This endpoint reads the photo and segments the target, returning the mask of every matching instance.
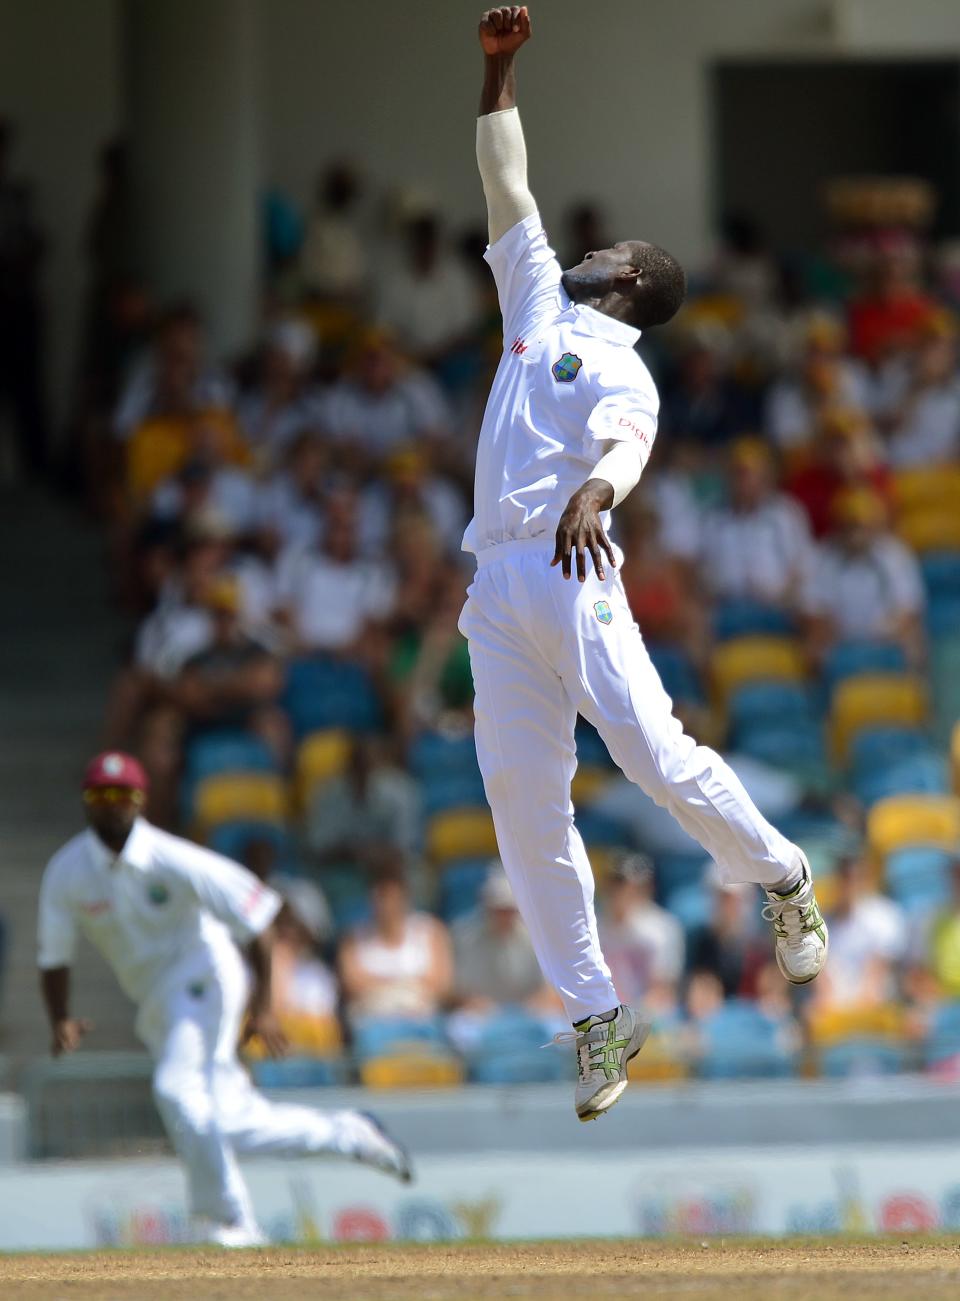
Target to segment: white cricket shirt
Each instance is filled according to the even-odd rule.
[[[640,331],[569,299],[561,285],[561,269],[536,212],[514,226],[484,254],[495,276],[504,324],[504,352],[491,389],[480,432],[475,475],[474,517],[464,536],[463,549],[477,553],[506,541],[553,535],[566,504],[613,441],[637,441],[647,462],[656,432],[659,400],[651,375],[634,350]],[[604,528],[609,528],[609,514],[603,515]]]
[[[281,897],[239,864],[157,828],[138,817],[119,856],[113,854],[90,829],[75,836],[49,860],[41,883],[38,924],[38,964],[43,970],[71,964],[78,931],[85,934],[112,967],[124,991],[140,1008],[164,994],[171,975],[188,962],[196,972],[215,968],[223,950],[247,943],[269,925],[281,907]]]

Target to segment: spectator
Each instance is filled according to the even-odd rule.
[[[350,162],[342,160],[330,165],[318,180],[315,205],[301,253],[302,279],[307,290],[326,300],[355,303],[363,293],[368,273],[368,258],[354,213],[361,188],[356,171]]]
[[[704,605],[693,582],[689,566],[663,548],[659,515],[655,509],[639,497],[625,511],[619,530],[619,539],[624,555],[623,572],[626,595],[632,612],[648,644],[680,646],[695,662],[702,658],[708,641]]]
[[[695,929],[689,938],[687,950],[687,970],[691,978],[706,973],[717,981],[725,997],[749,997],[754,991],[758,973],[769,957],[768,949],[758,931],[757,891],[751,886],[722,886],[711,865],[707,881],[713,881],[712,896],[712,915],[706,924]]]
[[[951,877],[951,900],[934,918],[929,931],[927,950],[928,965],[936,980],[942,995],[952,1000],[960,1000],[960,858],[953,863]]]
[[[661,414],[661,426],[665,432],[710,447],[725,443],[740,432],[755,425],[757,412],[744,390],[726,375],[720,348],[716,340],[704,335],[700,337],[692,336],[686,340],[679,355],[677,381],[665,394]]]
[[[373,1017],[431,1018],[437,1015],[450,996],[453,983],[452,949],[448,932],[441,922],[428,914],[411,911],[409,892],[399,856],[385,857],[373,875],[370,895],[373,917],[370,923],[357,929],[345,939],[340,949],[339,968],[344,1000],[350,1018]]]
[[[554,991],[545,984],[527,931],[520,917],[511,887],[500,862],[491,863],[481,894],[480,906],[453,926],[452,933],[455,976],[453,998],[457,1009],[448,1020],[448,1032],[462,1052],[474,1047],[486,1023],[505,1007],[522,1008],[559,1025],[564,1019],[561,1005]]]
[[[437,367],[452,350],[460,347],[478,329],[480,308],[474,285],[463,265],[446,249],[440,219],[433,213],[424,213],[408,220],[404,233],[405,251],[399,263],[385,274],[379,287],[378,320],[403,342],[406,351],[421,365]]]
[[[887,454],[891,465],[897,469],[950,464],[960,460],[960,383],[958,379],[955,325],[939,313],[927,326],[915,351],[903,357],[899,366],[891,367],[885,386],[885,425],[888,431]]]
[[[197,455],[184,463],[177,472],[159,483],[152,494],[149,514],[152,519],[160,521],[188,521],[200,515],[214,516],[222,521],[232,534],[239,535],[249,532],[256,518],[256,483],[248,472],[236,466],[218,463],[215,456]]]
[[[385,848],[392,849],[409,861],[420,850],[420,795],[415,781],[388,758],[387,747],[382,738],[352,737],[348,764],[342,773],[327,780],[314,792],[306,813],[305,840],[314,861],[321,869],[334,865],[364,868]]]
[[[871,364],[879,364],[892,351],[908,343],[912,334],[930,314],[934,307],[932,300],[919,286],[920,256],[912,236],[890,235],[873,253],[864,290],[851,303],[849,309],[850,342],[854,354]]]
[[[879,445],[868,416],[861,409],[827,408],[821,416],[811,462],[795,469],[786,484],[786,491],[803,506],[815,537],[824,537],[831,530],[833,502],[839,493],[861,486],[871,489],[886,501],[892,497],[892,478],[881,457]]]
[[[289,547],[291,556],[313,547],[319,539],[323,523],[324,488],[327,482],[331,456],[330,444],[312,430],[301,432],[292,440],[281,467],[258,489],[254,506],[255,526],[262,547],[266,554],[274,556]]]
[[[271,965],[273,1006],[294,1055],[325,1055],[340,1048],[341,1038],[338,1016],[338,988],[335,975],[320,955],[320,946],[332,937],[332,921],[326,900],[316,885],[296,877],[274,874],[268,883],[281,894],[284,904],[274,923],[275,933]],[[255,1042],[253,1056],[258,1056]]]
[[[262,738],[272,749],[280,766],[287,762],[291,741],[288,722],[278,703],[284,684],[283,667],[264,644],[245,632],[240,615],[241,593],[236,579],[226,575],[216,579],[206,592],[205,604],[211,615],[210,644],[185,662],[174,685],[174,695],[186,718],[188,729],[195,734],[212,729],[227,728],[248,730]]]
[[[361,657],[371,649],[362,641],[373,623],[388,619],[395,601],[395,580],[391,568],[381,561],[363,559],[358,550],[356,494],[344,489],[327,497],[321,546],[298,552],[281,561],[279,577],[281,607],[295,647],[301,652],[331,651]]]
[[[785,375],[774,382],[767,396],[764,425],[780,452],[793,453],[801,451],[812,442],[825,410],[835,408],[846,410],[867,410],[871,404],[872,394],[869,374],[863,364],[843,356],[845,332],[841,324],[828,315],[821,313],[808,318],[804,334],[804,348],[796,373]]]
[[[749,600],[791,611],[795,609],[811,558],[811,542],[805,518],[795,502],[776,491],[773,460],[767,445],[755,437],[742,437],[731,446],[728,462],[729,504],[708,516],[703,530],[701,562],[704,582],[719,601]]]
[[[420,620],[395,629],[395,638],[388,667],[399,734],[408,739],[421,730],[434,730],[441,726],[467,730],[473,727],[473,681],[466,641],[459,631],[458,624],[464,601],[466,582],[462,569],[444,566],[437,573],[430,606],[422,612]]]
[[[910,664],[920,664],[923,653],[923,581],[916,558],[888,529],[884,501],[867,488],[853,488],[836,495],[833,506],[834,531],[829,538],[818,545],[805,593],[804,608],[809,620],[808,631],[812,653],[818,658],[839,641],[856,640],[888,641],[901,646]]]
[[[363,552],[369,555],[383,553],[392,535],[394,522],[402,516],[421,515],[427,519],[445,551],[452,555],[459,554],[468,517],[463,494],[449,479],[431,471],[429,450],[416,445],[395,448],[386,459],[381,476],[371,481],[360,496],[360,524]]]
[[[316,340],[312,329],[302,320],[289,318],[274,323],[266,333],[261,353],[258,378],[255,387],[240,399],[238,406],[239,424],[259,464],[265,468],[272,468],[299,434],[316,426],[319,396],[310,389],[309,383],[316,354]]]
[[[617,857],[602,896],[599,924],[601,945],[610,967],[615,987],[621,1000],[631,1005],[639,1004],[651,1011],[674,1007],[685,960],[685,941],[682,927],[678,919],[654,901],[654,875],[651,861],[641,854],[622,853]]]
[[[900,967],[907,954],[908,932],[906,918],[898,905],[875,890],[866,863],[862,857],[851,856],[840,861],[836,874],[836,903],[826,916],[830,937],[830,961],[825,971],[827,979],[813,991],[817,1007],[863,1006],[894,1001],[898,996]]]
[[[333,385],[320,403],[319,422],[338,442],[347,461],[360,468],[375,466],[389,453],[399,447],[432,442],[447,436],[451,425],[451,416],[442,392],[434,379],[424,372],[404,366],[397,346],[389,334],[381,330],[369,330],[358,342],[343,378]]]

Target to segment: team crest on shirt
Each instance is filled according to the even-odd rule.
[[[608,625],[612,622],[613,616],[613,612],[609,604],[606,600],[601,600],[594,603],[594,608],[597,619],[601,624]]]
[[[553,364],[551,370],[556,381],[562,383],[572,383],[576,378],[582,366],[582,359],[578,356],[569,352],[565,352],[558,361]]]
[[[159,906],[165,904],[169,899],[169,891],[166,886],[160,883],[154,883],[149,886],[148,891],[148,897],[152,903]]]

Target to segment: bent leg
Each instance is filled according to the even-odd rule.
[[[546,980],[557,990],[572,1023],[617,1006],[619,1001],[599,945],[594,907],[594,881],[585,849],[573,821],[570,785],[576,766],[574,739],[575,711],[559,677],[534,648],[519,640],[520,635],[493,623],[473,604],[464,617],[475,687],[475,731],[478,759],[494,821],[501,857]]]
[[[559,598],[570,602],[567,621],[570,632],[560,659],[563,681],[579,711],[597,728],[610,752],[627,777],[670,812],[687,833],[697,840],[716,862],[726,883],[753,882],[769,886],[779,884],[796,872],[801,860],[800,851],[762,817],[734,772],[718,754],[687,736],[672,712],[672,704],[651,661],[628,606],[618,575],[601,584],[593,575],[575,592],[569,591]],[[608,601],[614,617],[604,624],[596,616],[595,603],[600,597]]]
[[[171,1008],[170,1027],[155,1053],[156,1065],[152,1087],[157,1106],[174,1148],[186,1167],[191,1214],[227,1225],[248,1226],[254,1223],[249,1197],[226,1134],[218,1122],[214,1101],[213,1064],[217,1031],[215,1009],[191,1006],[187,995]],[[210,981],[202,997],[216,1000],[216,991]]]

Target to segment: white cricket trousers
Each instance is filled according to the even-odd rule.
[[[575,822],[570,787],[576,764],[574,729],[578,712],[595,726],[622,772],[675,817],[717,863],[725,882],[778,883],[797,868],[800,852],[761,816],[737,777],[719,755],[685,736],[633,619],[618,572],[609,568],[602,582],[590,568],[584,584],[552,567],[553,538],[507,542],[482,551],[459,626],[468,641],[475,688],[475,729],[477,752],[502,859],[547,982],[556,988],[572,1022],[617,1006],[618,998],[598,942],[591,868]]]
[[[225,947],[212,970],[208,962],[198,968],[185,964],[181,974],[173,972],[161,1007],[153,1010],[141,1032],[156,1062],[152,1091],[165,1127],[177,1153],[186,1168],[191,1215],[223,1224],[257,1228],[248,1192],[235,1154],[314,1154],[351,1155],[352,1112],[324,1112],[303,1106],[272,1103],[255,1089],[237,1057],[237,1043],[249,993],[248,977],[238,950]]]

